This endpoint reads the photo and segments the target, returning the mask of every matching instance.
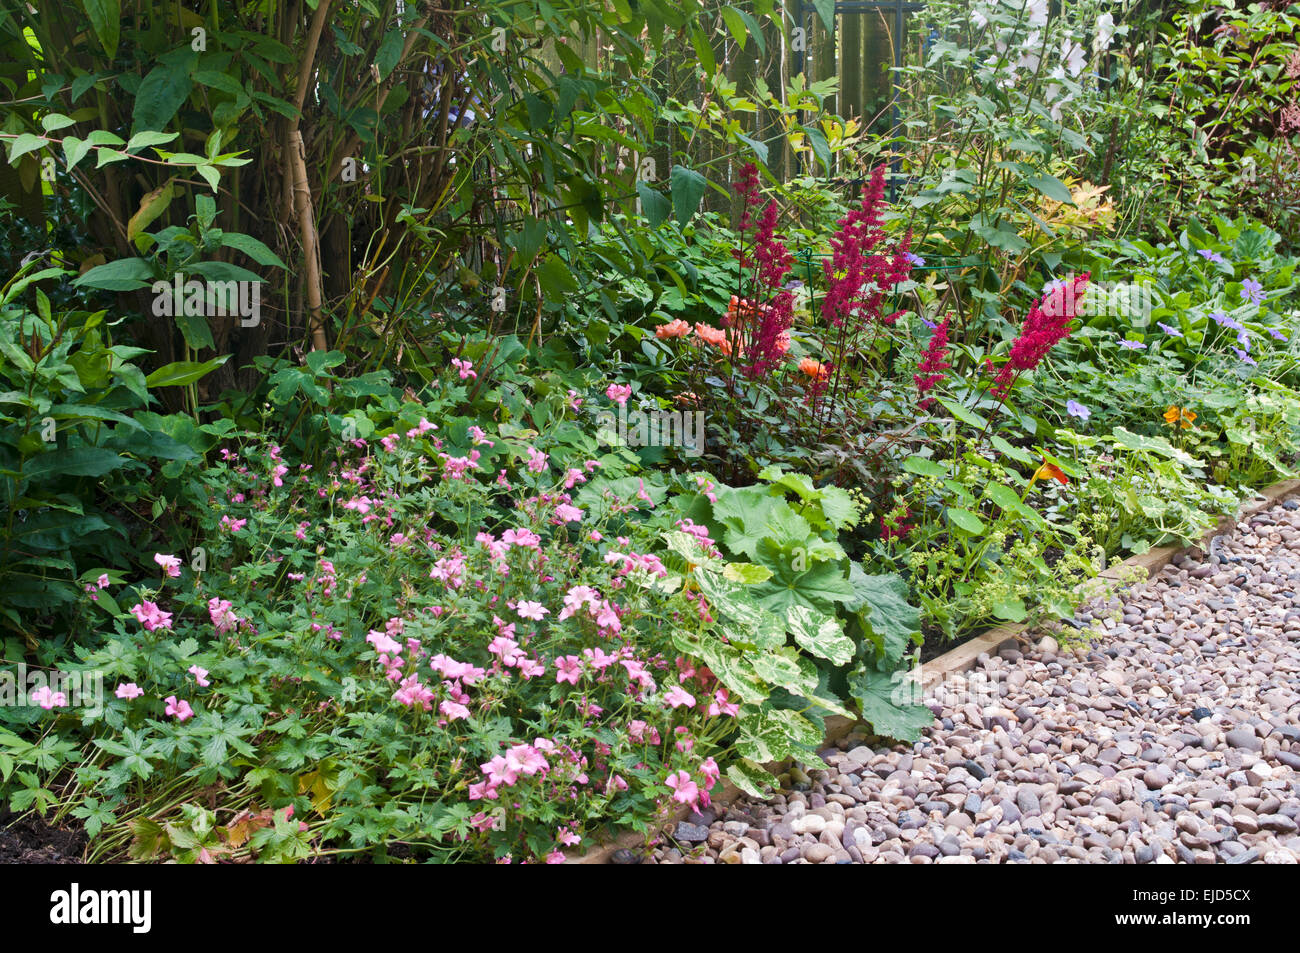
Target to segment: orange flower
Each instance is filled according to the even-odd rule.
[[[775,341],[774,347],[777,353],[783,355],[788,352],[791,345],[790,330],[783,330],[778,335]]]
[[[1065,473],[1057,466],[1048,462],[1044,459],[1043,463],[1035,472],[1030,482],[1032,483],[1038,480],[1054,479],[1065,485],[1069,485],[1069,480]]]
[[[1163,415],[1165,422],[1172,426],[1179,426],[1183,429],[1191,429],[1197,416],[1195,412],[1187,408],[1181,408],[1176,405],[1170,405]]]
[[[675,400],[679,403],[690,405],[699,405],[699,397],[694,392],[688,391],[684,391],[675,395]]]
[[[727,342],[727,335],[724,331],[702,323],[697,323],[694,328],[696,336],[704,343],[717,347],[723,347]]]
[[[801,359],[798,366],[800,371],[811,378],[823,380],[827,379],[829,375],[829,369],[819,362],[812,358],[805,357]]]
[[[667,339],[683,337],[690,333],[691,327],[688,323],[680,319],[676,319],[655,329],[655,335],[660,339]]]

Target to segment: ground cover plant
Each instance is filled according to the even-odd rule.
[[[762,796],[781,761],[815,770],[828,717],[847,716],[877,741],[914,741],[935,719],[908,688],[922,660],[1000,622],[1052,627],[1075,617],[1081,588],[1125,556],[1199,539],[1255,489],[1295,476],[1300,455],[1300,306],[1294,188],[1284,186],[1297,146],[1295,4],[942,2],[909,21],[891,116],[867,116],[855,77],[825,74],[834,5],[810,3],[804,24],[772,0],[675,3],[202,3],[184,12],[145,0],[96,0],[46,19],[29,6],[0,13],[3,169],[0,196],[0,803],[8,813],[80,829],[89,859],[161,862],[559,862],[621,829],[653,835],[676,811],[706,808],[728,783]]]

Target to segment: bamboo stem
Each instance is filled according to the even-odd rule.
[[[319,239],[315,222],[305,160],[305,146],[300,132],[295,128],[290,134],[290,153],[289,158],[293,171],[295,207],[299,224],[304,252],[308,320],[313,350],[320,351],[328,349],[322,318],[323,296],[319,249]]]

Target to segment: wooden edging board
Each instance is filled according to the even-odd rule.
[[[1231,531],[1239,523],[1300,490],[1300,480],[1288,480],[1267,487],[1242,505],[1235,517],[1222,517],[1215,528],[1206,534],[1199,543],[1186,547],[1172,545],[1152,549],[1140,555],[1131,557],[1099,574],[1099,578],[1122,585],[1135,567],[1145,569],[1149,578],[1155,575],[1180,553],[1205,546],[1212,537]],[[967,641],[922,666],[921,685],[927,689],[952,675],[971,670],[984,653],[993,654],[1022,635],[1027,627],[1023,623],[996,627]],[[580,855],[570,855],[564,863],[591,864],[608,863],[611,855],[621,848],[635,849],[644,845],[647,836],[630,830]],[[826,719],[826,733],[823,746],[831,746],[850,733],[861,722],[837,716]],[[713,798],[713,804],[723,808],[744,793],[725,780],[723,790]],[[666,825],[670,827],[687,815],[690,811],[684,806],[673,812]],[[1080,587],[1081,594],[1090,595],[1095,591],[1096,580],[1090,580]]]

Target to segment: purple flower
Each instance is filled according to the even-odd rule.
[[[1240,331],[1244,327],[1232,318],[1220,311],[1210,312],[1209,317],[1222,327]]]
[[[1252,302],[1257,305],[1262,303],[1264,297],[1262,284],[1250,278],[1243,280],[1240,295],[1243,300]]]
[[[1256,360],[1247,352],[1233,346],[1232,349],[1240,360],[1252,366],[1258,366]]]
[[[1085,422],[1090,418],[1091,412],[1088,407],[1072,399],[1067,401],[1066,408],[1068,414]]]
[[[1120,347],[1127,350],[1143,350],[1147,347],[1144,343],[1126,339],[1119,342]]]
[[[1225,263],[1225,259],[1218,253],[1208,249],[1201,249],[1197,252],[1208,261],[1215,263]]]
[[[1181,330],[1172,327],[1161,322],[1157,322],[1158,325],[1165,333],[1176,337],[1183,338],[1184,336]]]
[[[906,255],[912,267],[920,268],[925,266],[926,262],[924,258],[913,253],[910,252]]]
[[[922,323],[930,330],[934,330],[938,327],[936,323],[924,318],[921,318]]]
[[[1248,350],[1250,346],[1250,336],[1248,331],[1243,328],[1239,332],[1237,336],[1237,340],[1240,345]]]
[[[1267,328],[1268,333],[1275,339],[1281,341],[1287,341],[1288,339],[1286,335],[1274,328]]]

